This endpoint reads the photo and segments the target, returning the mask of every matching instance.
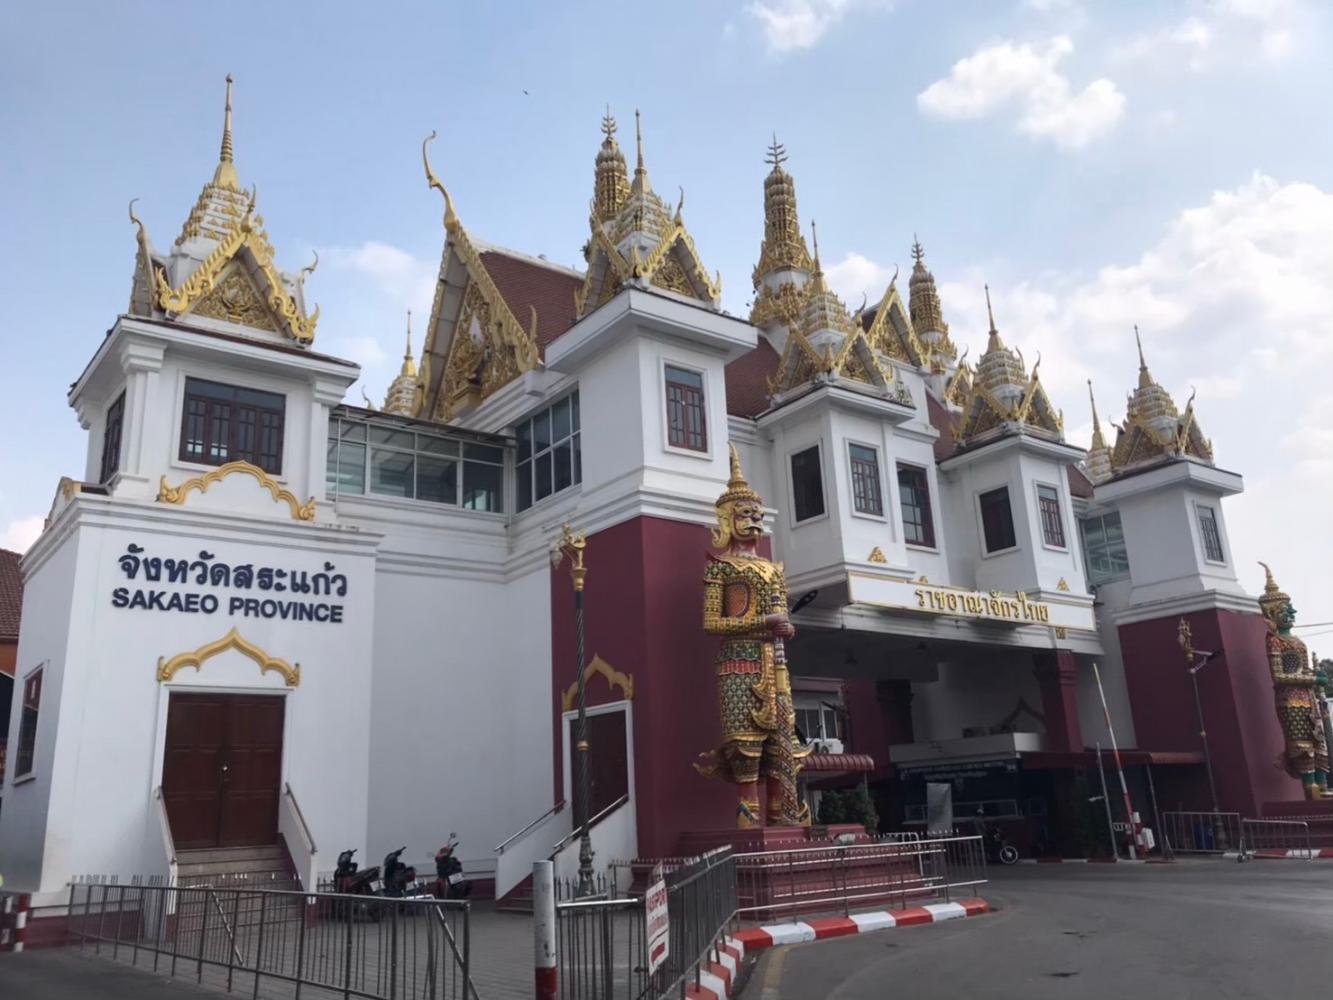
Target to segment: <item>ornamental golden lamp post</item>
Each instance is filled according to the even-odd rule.
[[[552,563],[556,568],[567,558],[569,562],[574,596],[576,636],[576,660],[578,707],[576,739],[578,794],[575,798],[575,823],[580,832],[579,866],[577,895],[581,897],[593,894],[595,890],[593,867],[593,856],[588,821],[590,788],[589,783],[585,669],[584,615],[583,595],[587,570],[584,564],[586,533],[573,531],[567,522],[562,527],[561,537],[552,549]]]
[[[1226,831],[1220,814],[1211,760],[1210,748],[1205,726],[1197,677],[1197,673],[1216,656],[1216,652],[1196,651],[1192,644],[1192,630],[1189,622],[1183,616],[1178,623],[1177,640],[1185,655],[1187,670],[1192,683],[1198,725],[1211,799],[1215,842],[1215,848],[1226,850],[1228,846]]]

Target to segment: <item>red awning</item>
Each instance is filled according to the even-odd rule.
[[[1038,769],[1066,769],[1092,767],[1097,765],[1097,754],[1094,749],[1075,752],[1043,751],[1019,752],[1025,770]],[[1204,762],[1203,754],[1196,752],[1149,751],[1135,749],[1125,749],[1120,751],[1120,759],[1124,765],[1143,765],[1147,764],[1163,766],[1180,765],[1198,765]],[[1103,763],[1112,766],[1115,758],[1109,750],[1103,749]]]
[[[802,771],[835,772],[843,773],[850,772],[872,772],[876,769],[874,759],[868,754],[848,754],[814,753],[804,759],[802,766]]]

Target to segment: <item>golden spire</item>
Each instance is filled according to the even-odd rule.
[[[405,352],[402,365],[400,370],[400,374],[406,376],[416,376],[416,367],[412,350],[411,329],[411,309],[407,310],[406,341]]]
[[[233,76],[229,73],[226,77],[226,91],[224,115],[224,128],[221,142],[220,159],[213,180],[220,185],[238,188],[239,184],[233,161],[233,144],[231,124],[232,106],[232,92]]]
[[[1153,380],[1149,372],[1144,356],[1139,330],[1136,323],[1134,329],[1140,364],[1138,387],[1141,389],[1149,387],[1153,384]]]
[[[636,167],[632,186],[632,190],[639,192],[646,190],[649,185],[643,152],[640,111],[636,108],[635,113],[636,137]]]
[[[928,350],[930,371],[943,374],[957,358],[957,348],[948,336],[948,325],[943,317],[941,303],[934,277],[924,263],[924,249],[915,233],[911,251],[914,263],[909,285],[909,314],[913,330]]]
[[[826,286],[819,253],[816,221],[811,220],[813,255],[813,271],[810,286],[812,293],[826,290]]]
[[[781,168],[788,158],[785,149],[774,135],[764,161],[773,167],[764,180],[764,205],[765,223],[759,258],[752,275],[754,286],[758,290],[766,275],[784,271],[810,272],[812,266],[810,254],[800,229],[794,185],[791,175]]]
[[[596,158],[593,215],[599,223],[605,223],[615,218],[628,197],[630,187],[625,159],[615,139],[616,123],[608,104],[601,126],[604,138]]]
[[[987,349],[987,353],[1005,348],[1002,342],[994,320],[993,313],[988,284],[984,286],[988,314],[989,328],[989,333]]]
[[[1093,394],[1092,381],[1087,379],[1091,407],[1093,426],[1093,433],[1091,445],[1091,450],[1104,449],[1107,447],[1103,436]]]

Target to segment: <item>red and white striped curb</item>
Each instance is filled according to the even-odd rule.
[[[705,960],[699,972],[699,984],[688,984],[684,996],[693,1000],[729,1000],[737,986],[738,975],[746,949],[745,944],[738,937],[726,936],[717,953],[718,961]]]
[[[1302,860],[1333,859],[1333,848],[1309,849],[1263,849],[1245,852],[1244,857],[1248,858],[1269,859],[1298,859]],[[1228,851],[1223,856],[1228,859],[1237,859],[1242,857],[1241,853],[1236,851]]]
[[[3,910],[0,914],[0,951],[15,952],[23,952],[25,933],[31,896],[27,894],[6,894],[3,898]]]
[[[903,926],[939,922],[983,914],[989,912],[989,905],[982,899],[977,898],[956,902],[927,904],[923,906],[898,910],[853,914],[847,917],[822,918],[761,927],[739,931],[735,936],[749,950],[758,950],[773,946],[799,943]]]
[[[1085,864],[1089,863],[1096,864],[1112,864],[1117,863],[1117,859],[1107,858],[1021,858],[1017,860],[1022,864]],[[1153,859],[1137,859],[1133,860],[1121,858],[1118,862],[1124,864],[1143,864],[1148,863]]]

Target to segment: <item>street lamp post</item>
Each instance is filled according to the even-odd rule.
[[[593,854],[588,823],[589,793],[589,782],[585,671],[584,617],[583,595],[587,570],[584,564],[586,537],[584,532],[574,533],[567,522],[562,528],[562,534],[552,553],[553,566],[558,566],[565,559],[569,560],[574,596],[576,637],[576,662],[578,709],[575,744],[578,790],[574,820],[580,831],[578,886],[577,892],[580,897],[591,895],[594,891]]]
[[[1197,675],[1198,671],[1212,659],[1215,654],[1194,649],[1192,643],[1192,631],[1189,623],[1183,616],[1178,623],[1178,642],[1185,654],[1188,673],[1191,679],[1198,723],[1211,799],[1216,847],[1224,850],[1229,846],[1224,825],[1221,819],[1211,759],[1209,742],[1204,721]],[[1195,663],[1197,655],[1205,656],[1201,662]]]

